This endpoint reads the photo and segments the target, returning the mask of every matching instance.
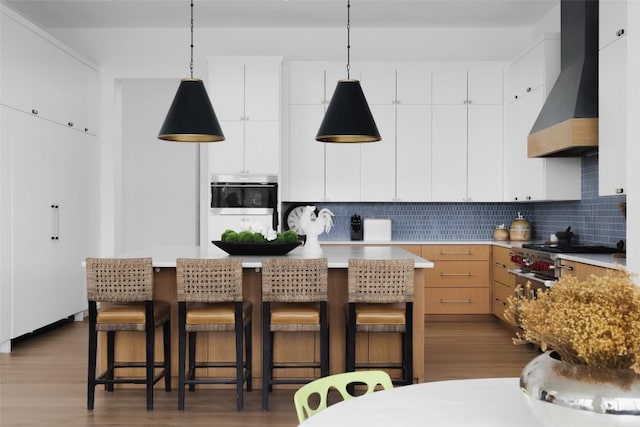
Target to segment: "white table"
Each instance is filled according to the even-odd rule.
[[[443,427],[542,427],[531,415],[519,387],[519,378],[491,378],[487,379],[457,380],[431,382],[397,387],[390,390],[380,391],[335,404],[307,419],[300,427],[327,426],[400,427],[412,426]]]

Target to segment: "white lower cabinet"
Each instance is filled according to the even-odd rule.
[[[9,200],[2,200],[2,214],[10,216],[12,261],[9,266],[12,272],[12,283],[2,283],[3,287],[10,286],[12,302],[11,339],[85,310],[86,306],[86,293],[83,273],[80,263],[88,255],[91,231],[89,227],[92,215],[90,190],[97,183],[91,179],[91,162],[98,147],[95,137],[3,106],[3,125],[2,142],[10,153],[12,166],[9,172],[12,182]]]

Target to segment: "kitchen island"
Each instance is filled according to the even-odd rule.
[[[417,382],[424,382],[424,281],[425,269],[433,267],[433,263],[396,246],[377,246],[373,247],[344,245],[324,247],[322,255],[307,255],[301,246],[284,256],[292,258],[305,258],[326,257],[328,261],[328,299],[330,332],[330,370],[332,374],[345,371],[345,305],[347,301],[347,268],[349,258],[368,259],[394,259],[411,258],[415,261],[414,292],[414,329],[413,333],[414,349],[414,377]],[[222,258],[230,256],[218,248],[205,248],[194,246],[181,247],[161,247],[116,254],[117,257],[152,257],[154,269],[155,299],[171,302],[172,354],[172,372],[176,385],[178,369],[178,322],[175,267],[177,258]],[[252,377],[255,387],[261,387],[262,356],[261,317],[261,269],[263,256],[242,256],[243,274],[243,297],[253,303],[252,345],[254,350],[252,360]],[[400,335],[392,333],[372,334],[358,334],[357,344],[359,360],[380,363],[396,362],[400,360]],[[274,345],[274,356],[277,361],[281,356],[289,361],[319,360],[318,339],[310,333],[291,333],[277,335]],[[206,336],[199,338],[198,355],[199,360],[234,360],[233,332],[223,333],[217,332],[210,338]],[[133,359],[144,360],[144,348],[142,335],[134,333],[120,333],[116,347],[118,356]],[[319,372],[313,372],[311,368],[287,369],[286,376],[305,377],[319,376]],[[230,377],[234,374],[230,368],[227,372],[218,369],[210,374]],[[162,354],[159,330],[155,353]],[[100,347],[105,345],[106,337],[100,337]],[[100,369],[105,367],[100,359]],[[276,371],[275,375],[286,375]]]

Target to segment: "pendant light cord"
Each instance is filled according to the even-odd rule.
[[[350,24],[350,0],[348,0],[347,5],[347,67],[346,65],[347,73],[347,78],[349,81],[350,77]]]
[[[194,28],[193,9],[194,7],[193,0],[191,0],[191,9],[190,32],[191,36],[190,51],[190,71],[191,79],[193,79],[193,71],[194,67],[193,54],[194,45],[193,38]]]

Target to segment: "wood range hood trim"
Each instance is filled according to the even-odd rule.
[[[528,137],[528,158],[547,157],[580,157],[597,150],[598,146],[598,118],[572,118],[559,123],[531,134]]]

